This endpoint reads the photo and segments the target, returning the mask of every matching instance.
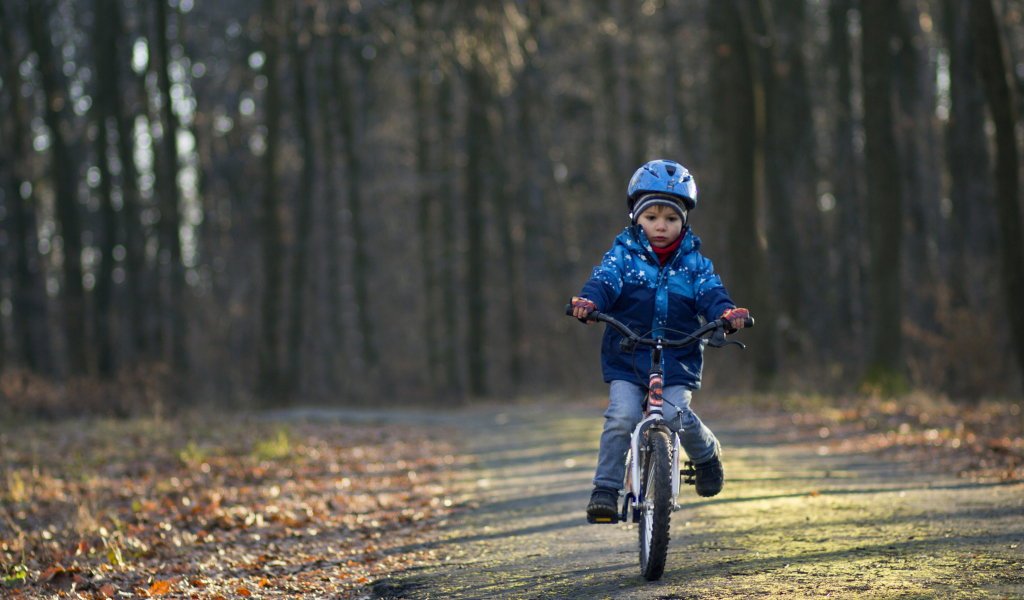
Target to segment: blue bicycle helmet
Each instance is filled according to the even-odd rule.
[[[694,179],[687,169],[678,163],[670,160],[659,159],[648,162],[636,171],[630,181],[627,192],[627,203],[632,215],[633,209],[638,199],[645,194],[663,194],[678,199],[687,210],[693,210],[697,203],[697,189]]]

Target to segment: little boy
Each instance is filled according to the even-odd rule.
[[[653,160],[637,170],[629,183],[627,200],[633,225],[617,236],[613,245],[572,304],[574,317],[582,319],[595,309],[608,314],[643,333],[653,330],[667,337],[682,337],[700,327],[699,315],[708,321],[726,317],[734,329],[740,329],[749,315],[747,309],[736,308],[710,262],[698,252],[700,242],[687,225],[688,214],[697,204],[697,189],[690,173],[680,164],[667,160]],[[607,326],[602,342],[602,362],[604,381],[610,384],[610,401],[606,413],[594,483],[595,487],[586,512],[596,518],[615,515],[625,472],[624,460],[633,429],[641,419],[646,385],[637,375],[645,376],[650,368],[651,350],[639,348],[634,356],[619,349],[620,333]],[[691,391],[700,388],[703,344],[693,344],[683,348],[667,349],[663,352],[664,390],[664,418],[679,435],[683,449],[696,468],[696,492],[702,496],[714,496],[721,491],[724,481],[719,441],[690,409]]]

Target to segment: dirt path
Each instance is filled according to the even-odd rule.
[[[703,501],[688,487],[680,498],[684,508],[672,516],[672,537],[665,575],[659,582],[647,583],[638,574],[635,525],[587,526],[583,512],[595,463],[602,406],[592,403],[546,411],[534,406],[456,414],[440,419],[460,423],[478,463],[465,477],[477,484],[478,505],[449,523],[435,546],[446,559],[434,567],[376,582],[374,597],[415,599],[674,598],[1024,598],[1024,484],[974,483],[949,473],[932,472],[909,455],[882,459],[876,454],[827,452],[814,432],[796,432],[763,415],[694,406],[724,442],[727,483],[722,494]]]

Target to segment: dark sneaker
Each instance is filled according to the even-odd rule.
[[[618,491],[608,488],[596,487],[592,493],[587,509],[588,522],[595,523],[597,522],[616,523],[618,514],[617,506],[618,500]]]
[[[720,459],[721,451],[717,446],[715,452],[711,459],[694,465],[696,473],[695,481],[695,486],[697,494],[704,497],[709,497],[717,495],[723,489],[724,479],[724,470]]]

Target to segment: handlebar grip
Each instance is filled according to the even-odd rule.
[[[744,328],[750,328],[754,327],[755,322],[753,317],[748,317],[744,322]]]
[[[573,308],[571,304],[565,304],[565,312],[566,316],[575,317]],[[586,320],[592,322],[597,322],[598,320],[594,315],[600,314],[596,310],[591,312],[588,316]]]

